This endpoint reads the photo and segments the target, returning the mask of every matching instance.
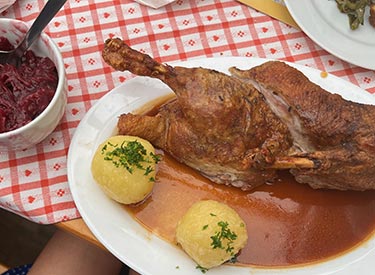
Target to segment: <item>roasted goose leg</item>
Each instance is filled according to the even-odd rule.
[[[263,97],[252,85],[238,79],[213,70],[198,68],[173,67],[160,64],[147,55],[138,52],[130,48],[120,39],[110,39],[105,42],[105,47],[102,53],[104,60],[115,69],[121,71],[128,70],[137,75],[154,77],[159,79],[169,86],[176,94],[176,99],[164,105],[155,117],[132,114],[123,114],[120,118],[118,123],[119,133],[139,136],[148,140],[156,146],[168,152],[179,161],[188,165],[199,171],[214,182],[233,185],[246,190],[275,179],[275,169],[279,164],[283,167],[298,167],[307,163],[300,159],[296,162],[286,154],[291,148],[292,142],[288,129],[270,109]],[[307,160],[309,168],[315,164]]]
[[[299,182],[308,184],[314,188],[324,188],[362,190],[375,189],[375,106],[366,105],[347,101],[337,95],[331,94],[312,82],[299,71],[282,62],[268,62],[248,70],[230,69],[231,74],[247,83],[253,84],[265,97],[269,105],[274,112],[289,129],[293,139],[294,147],[298,150],[291,156],[307,158],[320,164],[312,169],[292,169],[291,171]]]

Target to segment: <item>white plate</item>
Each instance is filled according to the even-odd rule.
[[[361,67],[374,70],[375,68],[375,29],[368,23],[369,10],[366,11],[364,25],[360,25],[358,29],[354,30],[350,29],[347,15],[339,11],[334,0],[284,0],[285,3],[292,17],[305,33],[318,45],[332,54],[348,62]]]
[[[140,273],[145,275],[174,274],[179,275],[196,274],[202,275],[201,271],[196,269],[196,265],[182,250],[150,233],[140,225],[118,204],[108,198],[93,180],[90,170],[91,159],[98,145],[114,133],[119,114],[132,111],[158,97],[171,93],[170,89],[158,80],[142,77],[137,77],[124,83],[107,94],[94,105],[82,120],[76,130],[69,149],[68,158],[68,178],[71,190],[77,207],[85,222],[96,237],[106,248],[122,261]],[[218,275],[231,274],[235,271],[236,275],[281,274],[335,274],[345,275],[360,274],[372,274],[375,267],[375,236],[360,247],[341,257],[319,264],[302,267],[283,269],[261,269],[246,267],[239,267],[226,265],[209,270],[208,275]],[[319,84],[326,89],[339,92],[347,99],[364,103],[375,104],[375,98],[361,89],[332,75],[322,78],[319,71],[299,65],[293,65],[303,72],[313,81]],[[235,66],[246,69],[267,61],[263,59],[236,57],[224,57],[190,61],[178,63],[179,66],[194,67],[200,66],[226,72],[229,66]]]

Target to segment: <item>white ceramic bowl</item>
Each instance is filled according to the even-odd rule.
[[[44,57],[48,57],[52,60],[56,67],[58,75],[58,84],[54,96],[45,110],[29,123],[23,126],[8,132],[0,133],[0,152],[14,150],[20,150],[32,147],[39,143],[52,133],[60,121],[65,111],[67,101],[67,97],[66,93],[67,89],[67,82],[63,60],[60,52],[57,46],[50,37],[43,33],[33,44],[30,49],[34,52],[36,56]],[[20,43],[25,35],[29,27],[26,23],[18,20],[4,18],[0,18],[0,37],[4,37],[8,39],[11,44],[16,45]]]

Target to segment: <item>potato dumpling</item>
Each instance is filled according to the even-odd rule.
[[[119,135],[111,137],[101,144],[96,151],[92,160],[91,167],[92,175],[95,180],[109,197],[120,203],[127,204],[131,204],[139,202],[145,199],[152,190],[154,184],[156,172],[156,165],[158,158],[155,154],[155,148],[147,141],[138,137],[130,136],[123,136]]]
[[[233,258],[246,244],[248,236],[245,223],[237,213],[231,208],[225,204],[211,200],[204,200],[196,203],[189,209],[178,223],[176,231],[176,240],[190,257],[202,268],[211,268],[219,265]]]

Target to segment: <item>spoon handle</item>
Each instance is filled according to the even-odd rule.
[[[67,0],[48,0],[39,15],[34,22],[27,33],[24,39],[16,50],[15,54],[19,57],[21,57],[25,51],[25,50],[29,48],[48,24],[61,8]]]

